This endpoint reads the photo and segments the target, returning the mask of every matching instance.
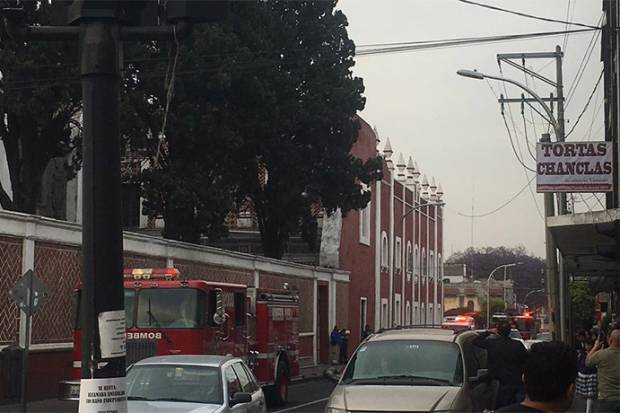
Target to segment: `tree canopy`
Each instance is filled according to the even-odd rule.
[[[165,236],[195,242],[201,234],[214,238],[223,234],[223,218],[233,205],[249,205],[256,215],[266,256],[281,258],[289,234],[301,231],[311,234],[317,222],[313,213],[319,205],[329,213],[339,209],[344,213],[352,209],[365,207],[371,194],[360,186],[380,176],[380,161],[376,158],[364,163],[350,154],[359,127],[355,114],[364,107],[363,82],[351,73],[355,48],[346,31],[347,21],[342,13],[334,9],[336,0],[324,1],[234,2],[225,21],[196,30],[190,38],[180,44],[173,99],[169,109],[165,134],[168,152],[160,166],[151,168],[144,173],[145,204],[153,214],[163,214],[166,224]],[[165,102],[160,81],[140,80],[137,88],[161,109]],[[151,62],[176,53],[175,44],[148,47]],[[143,79],[149,71],[136,65],[136,79]],[[157,137],[157,131],[151,131],[150,136]]]
[[[74,162],[66,162],[66,181],[79,166],[80,131],[76,117],[81,109],[81,95],[77,73],[77,45],[71,42],[28,42],[11,40],[2,27],[0,31],[0,116],[3,120],[0,124],[0,138],[5,148],[11,184],[11,192],[0,183],[0,205],[4,209],[36,214],[41,198],[41,186],[43,173],[50,160],[74,155]],[[48,2],[20,2],[26,11],[28,22],[44,25],[49,23],[51,8]],[[3,7],[16,6],[17,1],[5,1]]]
[[[466,264],[468,269],[468,275],[476,279],[487,279],[492,271],[497,267],[504,264],[517,263],[522,264],[509,268],[508,277],[514,281],[514,288],[518,302],[522,302],[526,295],[530,292],[544,288],[544,262],[541,258],[529,254],[523,246],[512,248],[502,247],[494,247],[470,248],[462,252],[458,252],[449,257],[446,263],[453,263]],[[528,298],[528,305],[532,303],[539,305],[546,302],[546,297],[542,294],[531,294]],[[498,280],[503,277],[503,272],[495,272],[494,277]]]

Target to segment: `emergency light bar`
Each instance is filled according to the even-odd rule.
[[[132,278],[136,280],[142,280],[159,279],[170,280],[174,278],[178,278],[180,273],[178,269],[174,268],[138,268],[134,269],[124,269],[124,278]]]

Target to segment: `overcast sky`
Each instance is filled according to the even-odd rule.
[[[534,40],[523,40],[474,46],[418,51],[380,56],[358,56],[354,73],[364,79],[367,102],[361,117],[378,128],[382,147],[389,136],[397,160],[400,151],[416,160],[422,172],[442,182],[447,204],[444,252],[446,256],[470,246],[472,242],[472,219],[462,216],[471,214],[472,204],[476,215],[490,212],[508,201],[526,185],[533,175],[522,167],[513,153],[495,96],[485,81],[462,78],[454,73],[461,68],[477,69],[488,74],[500,74],[495,55],[500,53],[553,51],[556,45],[564,46],[564,35]],[[370,44],[565,30],[565,25],[529,19],[462,3],[456,0],[340,0],[339,5],[349,19],[349,35],[358,46]],[[475,247],[523,245],[535,255],[544,256],[544,225],[533,198],[542,214],[542,194],[535,194],[535,181],[531,184],[533,195],[527,189],[510,204],[495,214],[473,220],[473,243]],[[570,3],[569,20],[596,26],[602,15],[601,0],[479,0],[484,3],[535,15],[565,20]],[[566,109],[567,132],[582,110],[596,83],[602,69],[599,37],[594,51]],[[602,83],[585,114],[569,140],[603,140]],[[580,64],[593,37],[593,32],[567,36],[564,63],[565,94],[574,81]],[[520,104],[511,107],[523,158],[528,166],[534,168],[534,162],[527,152]],[[528,140],[538,139],[546,125],[542,118],[526,110]],[[548,60],[529,60],[525,65],[555,80],[555,65]],[[528,82],[541,95],[548,96],[553,88],[529,77]],[[503,64],[504,76],[525,82],[524,73]],[[584,197],[591,209],[599,209],[596,199],[585,193]],[[508,97],[519,97],[522,91],[507,84]],[[490,84],[497,94],[503,93],[503,86],[492,80]],[[587,207],[578,195],[578,211]],[[506,107],[506,115],[511,129],[512,124]]]

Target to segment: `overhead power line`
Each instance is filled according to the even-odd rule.
[[[601,29],[601,27],[580,23],[543,17],[530,14],[507,9],[487,4],[477,2],[469,0],[456,0],[464,3],[481,7],[516,15],[527,18],[549,22],[558,23],[568,25],[576,26],[585,27],[593,29]]]
[[[358,46],[356,56],[363,56],[383,54],[440,48],[457,47],[488,43],[537,38],[555,36],[562,36],[568,33],[578,33],[589,32],[597,29],[577,29],[568,31],[562,30],[563,31],[540,32],[517,34],[478,37],[439,41],[409,42],[403,42],[396,45],[388,43],[383,45],[377,44],[377,47],[367,48],[369,46]]]
[[[568,137],[575,129],[584,114],[589,106],[594,95],[602,79],[604,72],[603,70],[602,70],[596,83],[585,105],[574,124],[572,125],[571,130],[567,133],[566,133],[565,137]]]
[[[520,189],[516,194],[507,201],[498,207],[488,212],[481,214],[465,214],[447,207],[444,208],[451,210],[461,216],[468,218],[480,218],[488,216],[493,214],[499,211],[507,206],[511,203],[528,188],[530,184],[537,176],[533,176],[527,183],[527,184]]]

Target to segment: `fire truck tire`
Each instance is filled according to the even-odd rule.
[[[278,368],[274,385],[270,387],[268,396],[271,401],[271,405],[276,407],[285,405],[288,398],[289,384],[290,380],[289,378],[288,367],[285,360],[281,358],[278,364]]]

